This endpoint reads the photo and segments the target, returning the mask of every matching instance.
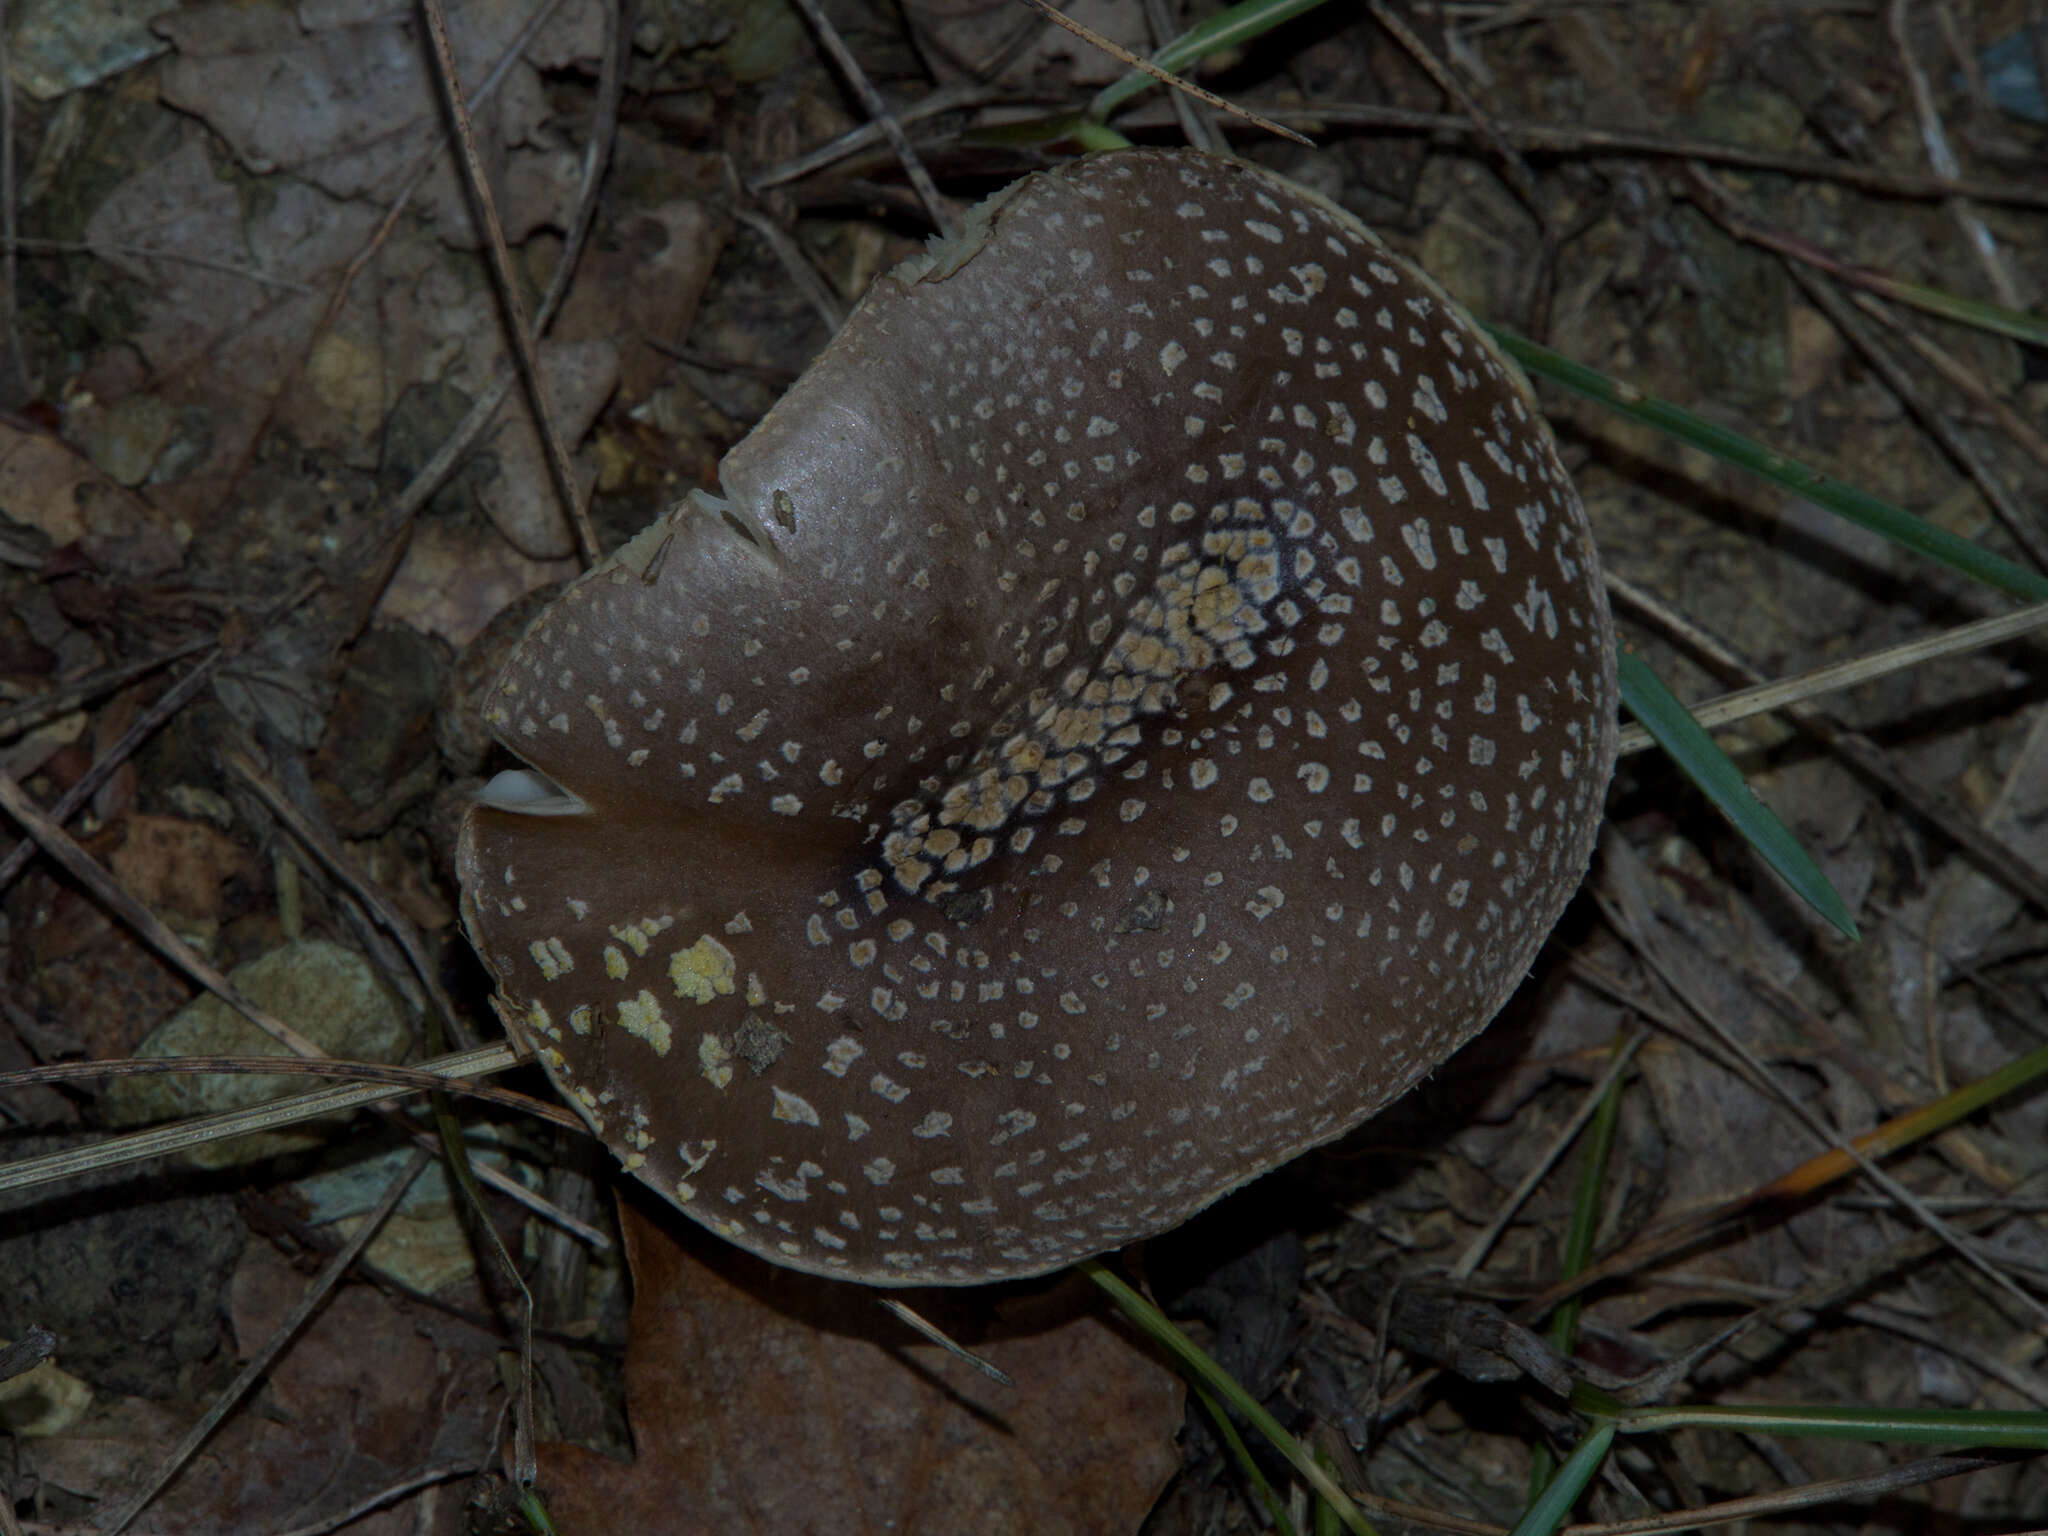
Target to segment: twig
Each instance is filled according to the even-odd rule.
[[[1636,1054],[1649,1037],[1647,1031],[1639,1031],[1625,1042],[1598,1081],[1583,1095],[1574,1112],[1518,1186],[1501,1205],[1484,1229],[1475,1236],[1449,1273],[1460,1281],[1472,1276],[1514,1216],[1597,1111],[1604,1094],[1631,1068]]]
[[[1215,127],[1212,116],[1183,92],[1170,92],[1170,102],[1185,138],[1192,147],[1210,153],[1228,153],[1228,146]],[[1165,0],[1145,0],[1145,10],[1155,52],[1164,48],[1174,39],[1175,31]]]
[[[1935,176],[1952,185],[1960,181],[1960,168],[1933,98],[1932,90],[1909,38],[1906,23],[1907,0],[1891,0],[1887,10],[1887,24],[1902,73],[1906,76],[1928,159]],[[1954,192],[1947,200],[1948,209],[1973,253],[1977,256],[2002,306],[2021,310],[2026,305],[1998,252],[1997,242],[1965,196]]]
[[[1952,1455],[1923,1458],[1870,1473],[1814,1482],[1776,1492],[1745,1497],[1628,1521],[1565,1526],[1560,1536],[1659,1536],[1663,1533],[1769,1517],[1802,1509],[1860,1499],[1879,1499],[1911,1487],[2010,1463],[2014,1458],[2003,1455]]]
[[[745,179],[745,190],[755,194],[802,178],[882,141],[885,132],[878,120],[871,120],[812,150]],[[999,93],[990,87],[979,83],[944,87],[893,114],[896,123],[908,125],[953,112],[977,108],[998,99]]]
[[[1784,716],[1803,732],[1816,739],[1859,776],[1897,798],[1942,831],[1974,864],[2041,909],[2048,913],[2048,875],[2020,857],[2004,842],[1986,834],[1978,822],[1944,795],[1906,776],[1868,736],[1842,727],[1809,701],[1782,705]],[[1649,620],[1725,675],[1761,685],[1767,680],[1728,644],[1647,591],[1609,571],[1606,578],[1610,596],[1638,616]]]
[[[1991,387],[1983,377],[1914,326],[1879,297],[1869,293],[1854,293],[1851,300],[1863,313],[1880,322],[1915,351],[1920,358],[1983,409],[1995,417],[2001,429],[2040,465],[2048,469],[2048,439],[2031,422]]]
[[[20,822],[38,844],[167,960],[289,1050],[300,1056],[325,1058],[325,1051],[245,996],[221,972],[189,946],[36,807],[12,776],[0,769],[0,808]],[[602,1246],[602,1235],[553,1208],[518,1182],[486,1166],[478,1176],[515,1200],[558,1221],[589,1231]],[[374,1104],[393,1096],[394,1090],[377,1087],[339,1091],[363,1095],[347,1103]],[[156,1148],[162,1152],[218,1138],[225,1133],[186,1136]],[[205,1117],[171,1129],[177,1132],[207,1125],[213,1117]],[[0,1170],[0,1188],[8,1187],[9,1178],[24,1164]],[[406,1127],[416,1140],[427,1135]],[[275,1124],[293,1123],[280,1118]]]
[[[118,1536],[182,1467],[262,1376],[361,1254],[431,1159],[429,1153],[417,1149],[351,1238],[322,1271],[293,1310],[178,1445],[129,1499],[94,1523],[107,1536]]]
[[[214,1141],[291,1125],[404,1096],[418,1090],[407,1086],[367,1083],[340,1085],[240,1109],[213,1113],[173,1124],[111,1137],[97,1143],[0,1164],[0,1194],[169,1154]],[[462,1078],[507,1070],[524,1060],[505,1041],[421,1063],[421,1069],[441,1077]]]
[[[519,1093],[461,1079],[423,1068],[329,1058],[182,1055],[176,1056],[56,1062],[0,1073],[0,1091],[32,1086],[126,1076],[204,1074],[327,1077],[358,1083],[380,1083],[413,1090],[447,1092],[582,1134],[588,1127],[570,1111]]]
[[[862,101],[868,115],[886,137],[938,232],[948,240],[956,236],[958,224],[947,201],[939,192],[896,116],[892,113],[823,10],[818,0],[795,0],[828,55]]]
[[[246,755],[231,750],[226,756],[225,766],[242,781],[337,880],[344,884],[395,940],[453,1041],[466,1049],[477,1043],[460,1021],[440,982],[437,968],[427,956],[418,931],[376,883],[364,879],[338,847],[326,829],[316,825]]]
[[[31,699],[0,712],[0,741],[73,709],[92,698],[114,692],[146,676],[215,644],[211,639],[197,639],[154,655],[102,668],[64,682]]]
[[[13,777],[0,768],[0,809],[18,821],[35,843],[162,956],[273,1039],[299,1055],[320,1057],[325,1053],[311,1041],[242,994],[219,970],[182,940],[156,914],[132,895],[34,803]]]
[[[1758,149],[1709,140],[1677,137],[1644,131],[1523,122],[1496,117],[1494,130],[1524,153],[1695,159],[1713,164],[1781,173],[1796,178],[1838,183],[1876,194],[1918,201],[1940,201],[1959,194],[1982,204],[2048,209],[2048,186],[1965,178],[1953,182],[1925,173],[1898,171],[1852,161]],[[1473,137],[1481,130],[1467,117],[1373,104],[1331,103],[1310,107],[1273,105],[1263,109],[1273,121],[1314,127],[1345,126]],[[1136,109],[1118,119],[1122,128],[1172,127],[1172,117],[1163,106]]]
[[[364,627],[403,556],[406,538],[413,521],[496,414],[517,375],[512,368],[502,368],[482,390],[463,419],[386,510],[350,548],[350,557],[361,562],[367,551],[382,546],[385,553],[373,576],[362,584],[351,634]],[[543,334],[562,303],[590,231],[613,135],[623,76],[622,49],[627,45],[618,26],[615,7],[607,7],[606,51],[601,66],[597,104],[578,203],[559,257],[533,321],[533,336]],[[534,27],[560,0],[552,0],[536,13]],[[358,264],[366,262],[373,243],[355,258]],[[499,65],[504,70],[514,55],[508,54]],[[339,309],[338,294],[328,318]],[[496,74],[484,86],[495,84]]]
[[[735,203],[732,213],[766,242],[796,286],[834,335],[845,324],[846,313],[839,300],[813,266],[801,247],[785,230],[759,211]]]
[[[1133,53],[1100,33],[1065,15],[1045,0],[1025,0],[1026,4],[1063,28],[1124,63],[1209,105],[1272,133],[1312,148],[1314,142],[1302,134],[1194,84]]]
[[[209,682],[228,651],[218,646],[171,685],[106,751],[97,756],[85,773],[60,797],[49,813],[52,821],[60,825],[69,821],[139,748]],[[0,861],[0,893],[10,887],[32,857],[36,846],[33,838],[23,837]]]
[[[1785,261],[1788,272],[1842,335],[1870,362],[1894,394],[1966,474],[2037,569],[2048,568],[2048,541],[2040,533],[2034,512],[2020,505],[2004,482],[1984,466],[1953,422],[1930,402],[1911,374],[1869,333],[1831,282],[1799,265]]]
[[[507,318],[506,329],[521,378],[525,386],[552,479],[586,565],[595,565],[601,554],[568,451],[555,424],[537,348],[495,206],[495,199],[476,146],[474,130],[462,90],[442,0],[419,0],[430,37],[437,78],[461,152],[460,159],[503,312]]]
[[[366,1496],[332,1515],[318,1521],[281,1532],[278,1536],[323,1536],[407,1495],[439,1483],[462,1477],[472,1477],[485,1469],[476,1463],[455,1462],[430,1467]]]
[[[1787,1089],[1726,1026],[1716,1011],[1679,983],[1676,974],[1681,962],[1654,915],[1645,910],[1625,911],[1603,896],[1595,898],[1615,931],[1732,1055],[1741,1060],[1744,1078],[1780,1105],[1785,1113],[1821,1145],[1852,1160],[1865,1177],[1898,1200],[1933,1235],[2033,1316],[2048,1322],[2048,1304],[2031,1295],[1988,1258],[1980,1246],[1929,1208],[1851,1141],[1818,1118],[1805,1103]],[[1608,859],[1629,856],[1617,839],[1606,846]]]
[[[2047,602],[1810,670],[1796,676],[1735,691],[1690,708],[1695,719],[1703,726],[1712,729],[1808,699],[1848,688],[1938,659],[1984,650],[2048,626]],[[1619,732],[1618,754],[1625,755],[1649,749],[1655,742],[1641,725],[1628,725]]]
[[[1372,16],[1459,107],[1493,151],[1511,187],[1536,220],[1547,241],[1553,234],[1550,217],[1530,169],[1465,83],[1433,52],[1414,29],[1382,0],[1368,0]]]
[[[960,1345],[927,1319],[904,1303],[892,1297],[878,1295],[874,1298],[882,1307],[914,1331],[1002,1386],[1015,1388],[1016,1383],[1013,1377],[992,1362]]]
[[[4,242],[7,262],[12,266],[17,252],[24,251],[34,254],[87,254],[99,257],[115,256],[136,261],[156,261],[176,263],[237,278],[297,295],[307,295],[316,291],[307,284],[243,265],[190,253],[112,241],[71,241],[37,238],[23,238],[7,234],[0,236]]]
[[[322,316],[310,335],[315,341],[332,327],[357,277],[375,252],[381,249],[405,207],[436,168],[450,147],[445,134],[435,136],[414,162],[379,223],[346,265]],[[564,0],[543,0],[522,25],[469,98],[472,107],[480,107],[496,93],[516,62]]]

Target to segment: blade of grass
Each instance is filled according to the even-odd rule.
[[[1181,1368],[1232,1407],[1284,1457],[1314,1492],[1326,1500],[1353,1536],[1378,1536],[1374,1529],[1337,1483],[1290,1433],[1205,1352],[1188,1339],[1165,1315],[1099,1260],[1089,1259],[1074,1266],[1097,1284],[1138,1327],[1167,1351]]]
[[[1581,1273],[1591,1257],[1610,1156],[1618,1121],[1622,1079],[1618,1076],[1608,1084],[1589,1123],[1585,1160],[1577,1186],[1560,1267],[1564,1279]],[[1548,1332],[1551,1344],[1564,1356],[1573,1352],[1584,1297],[1575,1294],[1565,1299],[1552,1315]],[[1555,1468],[1549,1444],[1539,1442],[1531,1459],[1529,1515],[1552,1482]],[[1629,1041],[1626,1035],[1617,1038],[1611,1054],[1616,1063],[1625,1060]]]
[[[1192,28],[1151,56],[1151,62],[1169,73],[1182,73],[1188,66],[1216,52],[1248,42],[1321,4],[1325,0],[1243,0]],[[1099,123],[1124,102],[1155,83],[1154,78],[1140,71],[1133,71],[1100,91],[1088,106],[1086,116]]]
[[[1615,1435],[1615,1424],[1603,1420],[1592,1427],[1514,1528],[1512,1536],[1551,1536],[1562,1524],[1583,1491],[1597,1473]]]
[[[1869,1157],[1881,1157],[1943,1130],[1999,1098],[2048,1074],[2048,1045],[2026,1054],[1989,1074],[1957,1088],[1941,1098],[1900,1115],[1856,1138],[1851,1145]],[[1853,1171],[1856,1161],[1846,1152],[1832,1149],[1752,1192],[1754,1202],[1803,1196]]]
[[[1748,470],[1907,549],[1980,582],[2034,602],[2048,601],[2048,579],[1967,541],[1869,493],[1835,479],[1667,401],[1650,396],[1500,326],[1485,327],[1500,347],[1530,372],[1549,379],[1714,456]]]
[[[1284,1505],[1252,1455],[1222,1402],[1201,1382],[1191,1384],[1199,1402],[1210,1418],[1223,1442],[1251,1483],[1266,1509],[1273,1526],[1280,1536],[1298,1536]]]
[[[1614,1421],[1620,1433],[1648,1433],[1688,1426],[1747,1431],[1781,1436],[2006,1449],[2048,1449],[2048,1413],[2004,1410],[1947,1410],[1761,1405],[1682,1405],[1628,1409]]]
[[[1789,830],[1758,800],[1739,771],[1651,669],[1634,653],[1624,649],[1617,662],[1623,701],[1649,733],[1789,886],[1851,941],[1859,939],[1857,925],[1837,892]]]

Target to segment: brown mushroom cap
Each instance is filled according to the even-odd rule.
[[[1519,376],[1443,293],[1339,208],[1252,166],[1190,152],[1126,151],[1026,179],[979,210],[969,234],[879,281],[842,333],[721,469],[726,496],[681,505],[568,590],[526,634],[489,706],[501,738],[539,771],[504,776],[468,815],[460,858],[468,931],[502,988],[501,1010],[627,1167],[706,1226],[776,1263],[875,1284],[973,1283],[1032,1275],[1159,1231],[1380,1109],[1481,1029],[1514,988],[1585,870],[1613,757],[1614,658],[1609,616],[1584,513]]]

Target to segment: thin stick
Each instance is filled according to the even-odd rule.
[[[0,712],[0,740],[4,740],[81,705],[89,699],[119,690],[151,673],[208,648],[216,642],[200,638],[149,657],[102,668],[64,682],[39,695]]]
[[[907,1305],[892,1297],[876,1296],[878,1304],[923,1337],[974,1368],[991,1380],[1009,1388],[1016,1385],[1014,1378],[990,1361],[958,1344],[937,1327]]]
[[[1715,1009],[1709,1007],[1678,981],[1678,962],[1663,931],[1648,911],[1625,911],[1597,892],[1595,899],[1616,932],[1726,1050],[1743,1062],[1743,1077],[1782,1107],[1783,1111],[1821,1145],[1852,1160],[1863,1175],[1900,1202],[1929,1233],[2035,1317],[2048,1322],[2048,1305],[2022,1288],[1987,1256],[1982,1247],[1926,1206],[1860,1148],[1817,1117],[1802,1100],[1788,1090],[1727,1027]],[[1621,845],[1608,848],[1606,856],[1613,859]]]
[[[1494,129],[1524,153],[1695,159],[1713,164],[1775,172],[1797,178],[1835,183],[1882,195],[1919,201],[1940,201],[1959,194],[1978,202],[2011,207],[2048,208],[2048,187],[2019,182],[1966,179],[1951,182],[1927,173],[1900,171],[1851,161],[1757,149],[1711,140],[1686,138],[1643,131],[1525,122],[1496,117]],[[1274,105],[1265,109],[1275,121],[1312,127],[1345,126],[1473,137],[1481,130],[1465,116],[1362,103],[1331,103],[1312,106]],[[1120,127],[1172,127],[1171,114],[1163,106],[1137,108],[1118,119]]]
[[[755,194],[812,174],[879,142],[885,134],[879,121],[870,121],[775,167],[748,177],[743,184],[748,192]],[[898,124],[912,124],[952,112],[977,108],[999,99],[1000,93],[988,86],[976,83],[942,87],[893,115]]]
[[[319,1057],[325,1054],[316,1044],[242,994],[219,970],[182,940],[155,913],[133,896],[39,808],[10,774],[0,768],[0,809],[13,817],[44,852],[76,878],[159,954],[272,1038],[298,1055]]]
[[[48,815],[59,826],[69,821],[137,750],[211,680],[216,669],[229,653],[224,647],[218,646],[170,686],[88,769],[59,799]],[[0,861],[0,893],[10,887],[32,856],[36,845],[32,838],[24,837]]]
[[[1906,31],[1907,0],[1892,0],[1887,10],[1887,25],[1902,73],[1906,75],[1925,150],[1934,176],[1952,185],[1960,181],[1960,165],[1950,144],[1928,80]],[[1965,196],[1953,192],[1947,200],[1948,209],[1970,249],[1980,262],[2000,303],[2008,309],[2022,309],[2026,306],[1998,251],[1997,242]]]
[[[1785,715],[1797,728],[1817,740],[1860,777],[1902,802],[1941,830],[1974,864],[2044,911],[2048,911],[2048,875],[2017,855],[2007,844],[1987,834],[1977,820],[1940,793],[1921,785],[1900,771],[1885,752],[1864,735],[1841,727],[1810,701],[1783,705]],[[1729,676],[1765,683],[1760,673],[1723,641],[1643,589],[1610,572],[1606,575],[1609,593],[1616,603],[1653,622],[1714,668]]]
[[[1515,1215],[1597,1111],[1606,1091],[1631,1067],[1636,1054],[1650,1036],[1646,1029],[1629,1038],[1598,1081],[1583,1096],[1574,1113],[1537,1162],[1452,1267],[1451,1276],[1462,1281],[1472,1275]]]
[[[732,213],[766,242],[794,283],[833,334],[845,324],[846,314],[838,299],[812,265],[800,246],[788,233],[764,214],[746,207],[735,205]]]
[[[2008,1464],[2011,1457],[1995,1455],[1957,1455],[1930,1457],[1885,1468],[1877,1472],[1814,1482],[1782,1491],[1727,1500],[1694,1508],[1626,1521],[1566,1526],[1560,1536],[1653,1536],[1700,1527],[1763,1518],[1807,1508],[1865,1498],[1875,1499],[1930,1482]]]
[[[495,205],[494,196],[477,150],[473,126],[462,90],[442,0],[420,0],[432,43],[437,78],[461,152],[461,160],[500,301],[508,322],[506,329],[542,442],[551,475],[586,565],[595,565],[601,554],[569,454],[556,427],[535,342]]]
[[[2019,411],[2006,401],[1982,376],[1914,326],[1876,295],[1861,291],[1850,296],[1858,308],[1902,339],[1929,365],[1984,410],[1995,416],[2002,430],[2043,467],[2048,469],[2048,439]]]
[[[1184,93],[1175,91],[1169,97],[1184,137],[1192,147],[1210,153],[1228,153],[1228,146],[1215,127],[1213,117]],[[1155,52],[1165,48],[1176,37],[1176,29],[1165,0],[1145,0],[1145,10]]]
[[[1971,480],[2037,569],[2048,568],[2048,542],[2039,531],[2033,509],[2022,506],[2004,482],[1984,466],[1952,420],[1934,406],[1911,373],[1861,324],[1852,306],[1828,279],[1785,258],[1781,258],[1790,274],[1840,333],[1874,366],[1892,392]]]
[[[1382,0],[1368,0],[1373,17],[1468,117],[1495,155],[1514,191],[1530,212],[1547,239],[1552,233],[1551,220],[1529,167],[1464,82],[1432,51],[1416,31]]]
[[[322,1271],[295,1308],[144,1484],[124,1503],[96,1523],[107,1536],[118,1536],[182,1467],[262,1376],[361,1254],[431,1159],[428,1153],[416,1150],[357,1231]]]
[[[384,588],[397,569],[411,523],[496,414],[516,378],[516,369],[502,367],[473,403],[468,413],[382,515],[350,546],[349,557],[360,562],[366,551],[385,545],[386,555],[375,578],[364,583],[358,606],[357,630],[366,625]],[[615,123],[623,70],[615,11],[607,9],[607,51],[601,67],[597,109],[590,143],[586,147],[584,178],[578,205],[556,266],[533,321],[535,336],[544,332],[563,301],[592,224]],[[536,14],[535,27],[561,0],[552,0]],[[369,246],[356,259],[358,264],[368,261]],[[510,55],[500,62],[500,69],[509,67]],[[339,310],[338,295],[328,317]],[[495,76],[485,82],[486,89],[495,83]]]
[[[323,1536],[409,1494],[456,1478],[473,1476],[485,1469],[476,1463],[456,1462],[430,1467],[366,1496],[323,1520],[282,1531],[278,1536]]]
[[[414,1090],[447,1092],[582,1134],[588,1127],[570,1111],[516,1092],[452,1078],[443,1073],[419,1068],[349,1060],[266,1056],[174,1056],[57,1062],[0,1074],[0,1091],[33,1086],[127,1076],[178,1075],[240,1075],[326,1077],[361,1083],[381,1083]]]
[[[903,128],[846,45],[817,0],[795,0],[828,55],[862,101],[869,116],[889,142],[919,198],[940,234],[951,240],[959,228],[946,199],[941,195]]]
[[[405,1096],[418,1090],[406,1085],[362,1083],[339,1085],[236,1110],[218,1112],[159,1127],[112,1137],[100,1142],[0,1165],[0,1194],[173,1153],[231,1137],[280,1128]],[[463,1078],[506,1070],[525,1061],[505,1041],[421,1063],[421,1069],[439,1076]],[[598,1233],[599,1246],[609,1246]]]
[[[465,1027],[460,1025],[433,963],[429,960],[417,929],[396,907],[382,888],[360,876],[325,828],[316,825],[244,754],[231,750],[226,756],[226,767],[261,799],[269,810],[376,918],[397,943],[453,1041],[465,1047],[476,1043]]]
[[[1265,130],[1303,145],[1313,147],[1313,141],[1302,134],[1236,104],[1163,69],[1059,11],[1045,0],[1025,0],[1026,4],[1060,26],[1125,64],[1230,115],[1236,116]]]
[[[1945,657],[1972,653],[1995,646],[2048,626],[2048,602],[1976,622],[1815,669],[1796,676],[1724,694],[1690,709],[1701,726],[1711,729],[1860,684]],[[1618,753],[1625,755],[1649,749],[1655,744],[1643,726],[1624,726],[1619,735]]]

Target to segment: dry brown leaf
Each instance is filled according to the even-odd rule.
[[[253,860],[238,844],[206,824],[169,816],[138,813],[125,820],[126,838],[110,859],[113,872],[127,890],[155,910],[194,920],[219,919],[220,887],[235,875],[253,875]]]
[[[477,636],[495,615],[531,591],[574,575],[579,567],[575,560],[533,561],[518,553],[492,531],[472,525],[428,521],[417,528],[397,572],[386,588],[373,619],[380,624],[403,624],[443,638],[459,650]]]
[[[232,1414],[141,1519],[144,1530],[276,1531],[315,1520],[436,1461],[480,1460],[496,1407],[489,1397],[490,1341],[481,1333],[465,1339],[443,1324],[435,1337],[405,1308],[369,1286],[347,1285],[337,1292],[291,1344],[253,1397]],[[96,1405],[72,1431],[37,1443],[42,1475],[59,1488],[107,1503],[117,1502],[141,1483],[202,1410],[200,1406],[118,1398]],[[235,1273],[228,1301],[240,1353],[255,1352],[303,1294],[310,1280],[266,1244],[254,1244]],[[400,1504],[349,1528],[381,1536],[398,1536],[415,1528],[414,1509]]]
[[[437,100],[414,6],[391,0],[339,0],[319,6],[214,5],[171,12],[156,24],[178,49],[159,77],[164,100],[205,120],[253,173],[293,170],[335,197],[392,197],[441,128]],[[566,146],[550,145],[544,128],[549,109],[538,68],[562,66],[596,33],[597,6],[583,0],[549,29],[541,60],[516,61],[502,88],[479,109],[486,154],[503,153],[499,213],[514,244],[542,223],[562,224],[574,202],[576,155]],[[469,90],[493,68],[532,12],[524,0],[474,0],[446,7],[458,67]],[[417,206],[431,210],[453,244],[475,245],[465,196],[445,161],[423,189]]]
[[[874,1293],[771,1267],[678,1221],[655,1220],[630,1201],[621,1207],[635,1287],[626,1389],[640,1459],[628,1466],[572,1445],[542,1447],[542,1483],[561,1530],[632,1530],[646,1536],[732,1536],[752,1532],[842,1532],[1111,1533],[1135,1529],[1180,1461],[1173,1440],[1182,1418],[1183,1391],[1176,1377],[1102,1317],[1104,1304],[1086,1280],[966,1291],[900,1292],[900,1300],[1013,1375],[1018,1385],[1006,1389],[916,1336],[875,1304]]]
[[[140,580],[177,567],[180,556],[177,542],[147,505],[104,476],[87,460],[54,436],[0,424],[0,517],[41,532],[58,547],[77,543],[104,570]]]

